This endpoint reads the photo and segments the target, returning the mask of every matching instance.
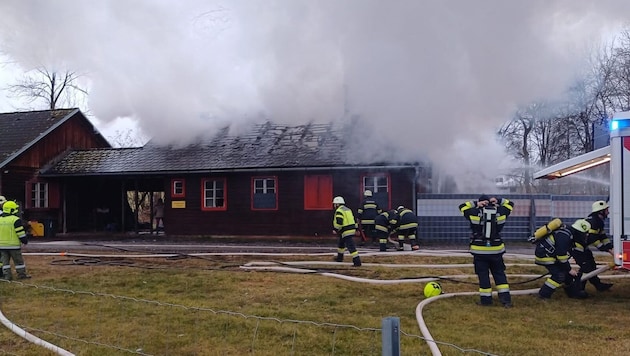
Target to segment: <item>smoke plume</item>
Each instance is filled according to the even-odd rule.
[[[89,87],[89,111],[101,121],[110,122],[122,117],[135,118],[143,131],[159,143],[186,143],[230,123],[236,131],[253,122],[268,119],[279,123],[296,124],[337,121],[364,126],[373,136],[354,138],[379,160],[382,148],[395,143],[399,148],[396,153],[399,160],[429,158],[441,169],[474,182],[481,170],[489,176],[508,160],[493,136],[498,125],[509,119],[516,105],[540,98],[552,98],[561,95],[586,57],[583,48],[613,31],[630,8],[628,1],[554,0],[511,1],[323,0],[242,0],[216,1],[136,0],[132,1],[24,0],[0,2],[0,50],[26,70],[42,66],[85,73],[82,78]]]

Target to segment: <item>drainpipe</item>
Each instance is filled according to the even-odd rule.
[[[419,172],[420,170],[419,166],[416,165],[414,168],[415,173],[414,174],[414,178],[412,188],[413,200],[412,198],[413,209],[412,207],[413,211],[417,214],[417,187],[418,181],[420,174]]]
[[[535,222],[536,213],[535,198],[533,197],[531,198],[530,199],[530,209],[529,220],[530,236],[533,235],[536,229],[536,220]]]

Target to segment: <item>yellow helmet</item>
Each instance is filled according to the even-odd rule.
[[[604,201],[597,201],[592,204],[592,212],[597,212],[605,209],[609,207],[608,203]]]
[[[443,293],[441,286],[438,282],[430,282],[425,285],[424,290],[424,296],[427,298],[437,296]]]
[[[18,212],[18,209],[19,207],[16,202],[12,201],[7,201],[3,204],[2,209],[3,213],[10,214],[14,214]]]

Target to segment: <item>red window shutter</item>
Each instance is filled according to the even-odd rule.
[[[328,210],[332,209],[332,176],[328,175],[311,175],[305,176],[304,185],[304,210]]]

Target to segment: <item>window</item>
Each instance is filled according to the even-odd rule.
[[[304,210],[332,210],[333,188],[333,183],[332,176],[328,175],[306,175],[304,181]]]
[[[202,210],[227,210],[226,201],[226,181],[223,177],[222,179],[206,179],[202,180],[202,185],[201,189],[202,193]]]
[[[184,198],[185,196],[185,181],[182,179],[172,179],[171,184],[171,196],[174,198]]]
[[[379,205],[383,209],[390,209],[390,196],[389,175],[385,174],[378,174],[374,175],[367,175],[363,177],[363,191],[367,190],[371,190],[373,193],[373,198]],[[363,193],[361,191],[361,196]]]
[[[252,210],[276,210],[278,205],[277,202],[277,177],[254,177],[252,180]]]
[[[30,203],[31,203],[30,207],[35,208],[45,208],[49,207],[48,194],[48,183],[36,182],[37,183],[32,183],[31,188],[31,196]]]

